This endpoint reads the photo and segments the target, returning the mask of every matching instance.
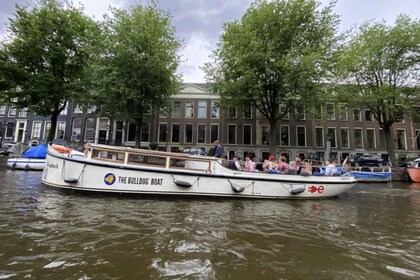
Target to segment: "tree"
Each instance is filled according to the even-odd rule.
[[[394,149],[394,144],[391,126],[401,118],[402,112],[407,113],[411,112],[414,104],[419,101],[420,93],[419,83],[420,73],[420,20],[411,20],[407,15],[401,15],[397,19],[394,27],[388,26],[383,22],[373,23],[367,22],[361,25],[359,29],[353,31],[348,41],[340,52],[340,59],[338,64],[339,76],[343,81],[353,87],[340,87],[353,89],[340,92],[340,99],[355,107],[363,107],[369,109],[384,132],[387,150],[392,165],[397,166],[397,161]]]
[[[113,17],[107,19],[104,28],[105,48],[95,68],[96,93],[101,102],[103,113],[110,114],[119,119],[132,121],[136,123],[135,145],[140,148],[141,130],[143,119],[143,115],[152,108],[158,109],[166,106],[169,99],[177,90],[181,78],[174,73],[181,62],[177,53],[182,44],[175,36],[175,29],[170,22],[170,14],[156,8],[156,3],[152,1],[147,6],[135,5],[128,11],[112,9]]]
[[[44,116],[51,116],[51,128],[47,138],[48,142],[53,141],[57,124],[57,117],[66,107],[70,100],[76,100],[86,92],[83,80],[87,68],[92,46],[99,31],[98,25],[87,17],[78,9],[69,5],[63,7],[55,0],[39,0],[39,6],[30,10],[26,7],[17,5],[15,18],[10,20],[9,39],[2,44],[0,52],[0,101],[20,109],[25,108],[30,112]]]
[[[313,0],[276,0],[274,1],[258,1],[251,5],[240,21],[231,22],[224,25],[224,33],[221,35],[217,50],[213,52],[214,61],[205,65],[204,69],[208,82],[212,83],[221,96],[221,104],[248,106],[252,105],[268,120],[270,127],[270,150],[274,154],[276,149],[277,121],[286,115],[299,105],[314,105],[321,87],[320,82],[328,76],[329,70],[327,66],[332,58],[331,51],[336,44],[335,32],[338,22],[338,17],[331,12],[335,2],[320,10],[319,3]]]

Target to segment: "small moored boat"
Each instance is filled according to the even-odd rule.
[[[213,157],[175,153],[93,144],[89,144],[84,156],[74,156],[61,154],[51,146],[48,147],[46,162],[42,177],[42,183],[48,186],[64,189],[113,193],[198,196],[222,197],[265,198],[276,199],[299,198],[317,198],[334,197],[353,187],[357,182],[353,176],[310,176],[271,174],[259,172],[234,171],[223,166],[222,159]]]
[[[40,145],[36,146],[32,146],[23,153],[21,157],[15,157],[7,159],[7,164],[12,170],[16,169],[25,170],[43,170],[45,164],[45,160],[47,151],[47,145]]]
[[[420,183],[420,158],[419,158],[415,160],[414,159],[413,164],[412,164],[406,168],[406,170],[411,180],[416,183]]]
[[[390,167],[386,166],[382,167],[353,167],[351,172],[354,177],[360,182],[373,182],[371,183],[387,182],[391,181],[392,177],[392,172]]]

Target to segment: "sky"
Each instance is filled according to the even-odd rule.
[[[185,45],[180,54],[182,61],[177,73],[182,74],[184,83],[205,83],[205,77],[200,67],[206,62],[212,61],[209,56],[216,47],[220,36],[223,32],[223,24],[229,22],[240,19],[250,5],[254,0],[159,0],[159,7],[171,13],[172,17],[172,24],[176,29],[177,38],[183,40]],[[343,32],[368,20],[378,21],[385,20],[388,25],[393,25],[397,16],[403,13],[408,15],[413,19],[418,19],[420,15],[420,0],[337,0],[334,11],[341,19],[339,30]],[[81,3],[84,7],[85,14],[97,20],[101,20],[108,11],[109,6],[125,9],[136,3],[145,4],[146,0],[73,0],[73,3]],[[5,35],[9,18],[14,18],[15,5],[32,4],[36,0],[0,0],[0,36]],[[323,5],[327,5],[330,0],[318,0]]]

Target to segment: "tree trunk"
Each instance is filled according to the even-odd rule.
[[[277,158],[276,151],[276,142],[277,124],[276,120],[270,120],[270,126],[269,139],[270,153]]]
[[[385,141],[386,148],[388,152],[389,160],[392,166],[398,166],[398,164],[395,153],[394,148],[394,143],[390,126],[389,126],[382,128],[384,129]]]
[[[135,142],[135,148],[140,148],[141,144],[142,125],[143,119],[143,118],[138,118],[140,119],[136,119],[136,125]]]
[[[47,137],[47,143],[52,143],[55,137],[55,134],[57,125],[57,121],[59,113],[54,111],[51,116],[51,125],[50,130]]]

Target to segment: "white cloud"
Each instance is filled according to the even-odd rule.
[[[210,60],[209,56],[212,50],[212,45],[206,37],[205,33],[201,32],[191,33],[189,40],[186,43],[186,47],[181,53],[183,61],[178,69],[183,75],[184,82],[205,82],[204,77],[204,73],[199,67]]]

